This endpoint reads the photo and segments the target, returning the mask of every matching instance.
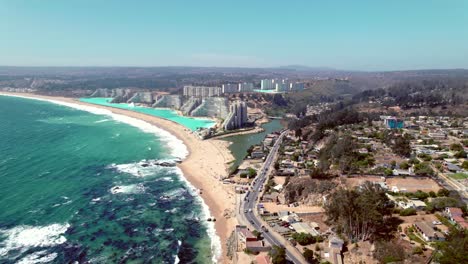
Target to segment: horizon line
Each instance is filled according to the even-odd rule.
[[[202,68],[235,69],[287,69],[302,68],[306,70],[315,71],[351,72],[369,73],[388,72],[394,72],[417,71],[427,71],[434,70],[432,71],[455,70],[468,70],[468,68],[462,68],[458,67],[452,68],[419,68],[409,69],[377,70],[359,70],[337,69],[332,67],[320,66],[294,65],[270,66],[258,67],[236,66],[201,66],[179,65],[139,66],[133,66],[115,65],[111,66],[107,65],[97,65],[93,66],[89,65],[84,66],[72,65],[67,66],[61,65],[62,66],[56,65],[0,65],[0,67],[7,68],[5,67],[16,68]]]

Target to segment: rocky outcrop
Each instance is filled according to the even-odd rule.
[[[338,186],[337,182],[330,180],[323,180],[311,179],[308,175],[303,177],[291,177],[288,183],[278,197],[278,200],[283,204],[289,204],[297,202],[310,206],[319,206],[323,204],[323,197],[330,193],[332,190]]]

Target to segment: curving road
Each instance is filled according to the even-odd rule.
[[[262,225],[261,221],[254,212],[255,212],[257,204],[258,197],[267,179],[267,173],[271,167],[277,152],[281,144],[282,140],[284,136],[288,130],[284,130],[281,134],[278,139],[275,143],[270,152],[266,158],[263,166],[259,174],[254,180],[252,186],[252,190],[246,194],[244,203],[241,206],[241,213],[244,217],[254,228],[258,230],[262,230]],[[281,246],[286,248],[286,255],[288,260],[293,263],[298,264],[303,263],[299,257],[297,252],[292,252],[285,244],[280,242],[277,238],[269,232],[263,232],[262,234],[266,241],[267,241],[272,245],[276,245]]]

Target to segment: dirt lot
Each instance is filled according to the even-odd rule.
[[[310,213],[323,212],[323,208],[318,206],[307,206],[301,205],[297,207],[289,207],[286,205],[278,205],[275,203],[269,202],[265,202],[267,203],[262,203],[267,211],[272,212],[284,211],[288,211],[298,213]]]
[[[390,178],[382,179],[382,177],[374,176],[362,176],[358,177],[346,178],[346,185],[349,187],[355,187],[361,185],[366,181],[375,182],[380,182],[385,181],[390,191],[393,186],[396,186],[399,190],[406,189],[407,192],[415,192],[419,190],[426,192],[432,191],[437,192],[441,187],[433,180],[429,178],[425,178],[405,177],[407,178],[399,177],[394,177]]]
[[[327,231],[329,228],[329,227],[325,222],[326,217],[325,217],[324,213],[321,213],[319,214],[304,216],[301,217],[303,222],[307,223],[314,222],[318,224],[319,228],[318,230],[322,233]]]
[[[407,227],[411,226],[412,225],[416,222],[428,222],[439,221],[435,215],[433,214],[427,214],[424,212],[418,212],[418,215],[408,216],[403,217],[401,216],[397,216],[400,218],[405,222],[401,224],[403,230]],[[448,231],[448,227],[444,225],[437,225],[437,228],[441,230],[443,232]]]
[[[403,178],[397,177],[399,178],[387,178],[386,182],[390,189],[393,186],[397,186],[399,190],[404,189],[405,189],[409,192],[415,192],[419,190],[426,192],[432,191],[437,192],[440,188],[440,186],[433,180],[429,178],[415,178],[409,177]]]

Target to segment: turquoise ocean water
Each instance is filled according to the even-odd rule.
[[[130,110],[151,115],[163,118],[180,124],[188,128],[193,131],[199,128],[206,128],[211,127],[215,125],[214,121],[208,119],[196,118],[187,117],[179,115],[175,111],[168,109],[153,108],[137,106],[132,106],[129,104],[124,103],[118,104],[111,104],[110,102],[113,98],[81,98],[80,101],[101,105]]]
[[[42,101],[0,96],[0,263],[83,263],[87,261],[94,263],[210,263],[213,256],[211,233],[213,228],[198,220],[206,217],[206,208],[184,180],[178,168],[155,165],[159,161],[170,161],[185,153],[178,153],[184,146],[174,147],[181,144],[165,134],[140,128],[120,122],[111,116],[95,114]]]

